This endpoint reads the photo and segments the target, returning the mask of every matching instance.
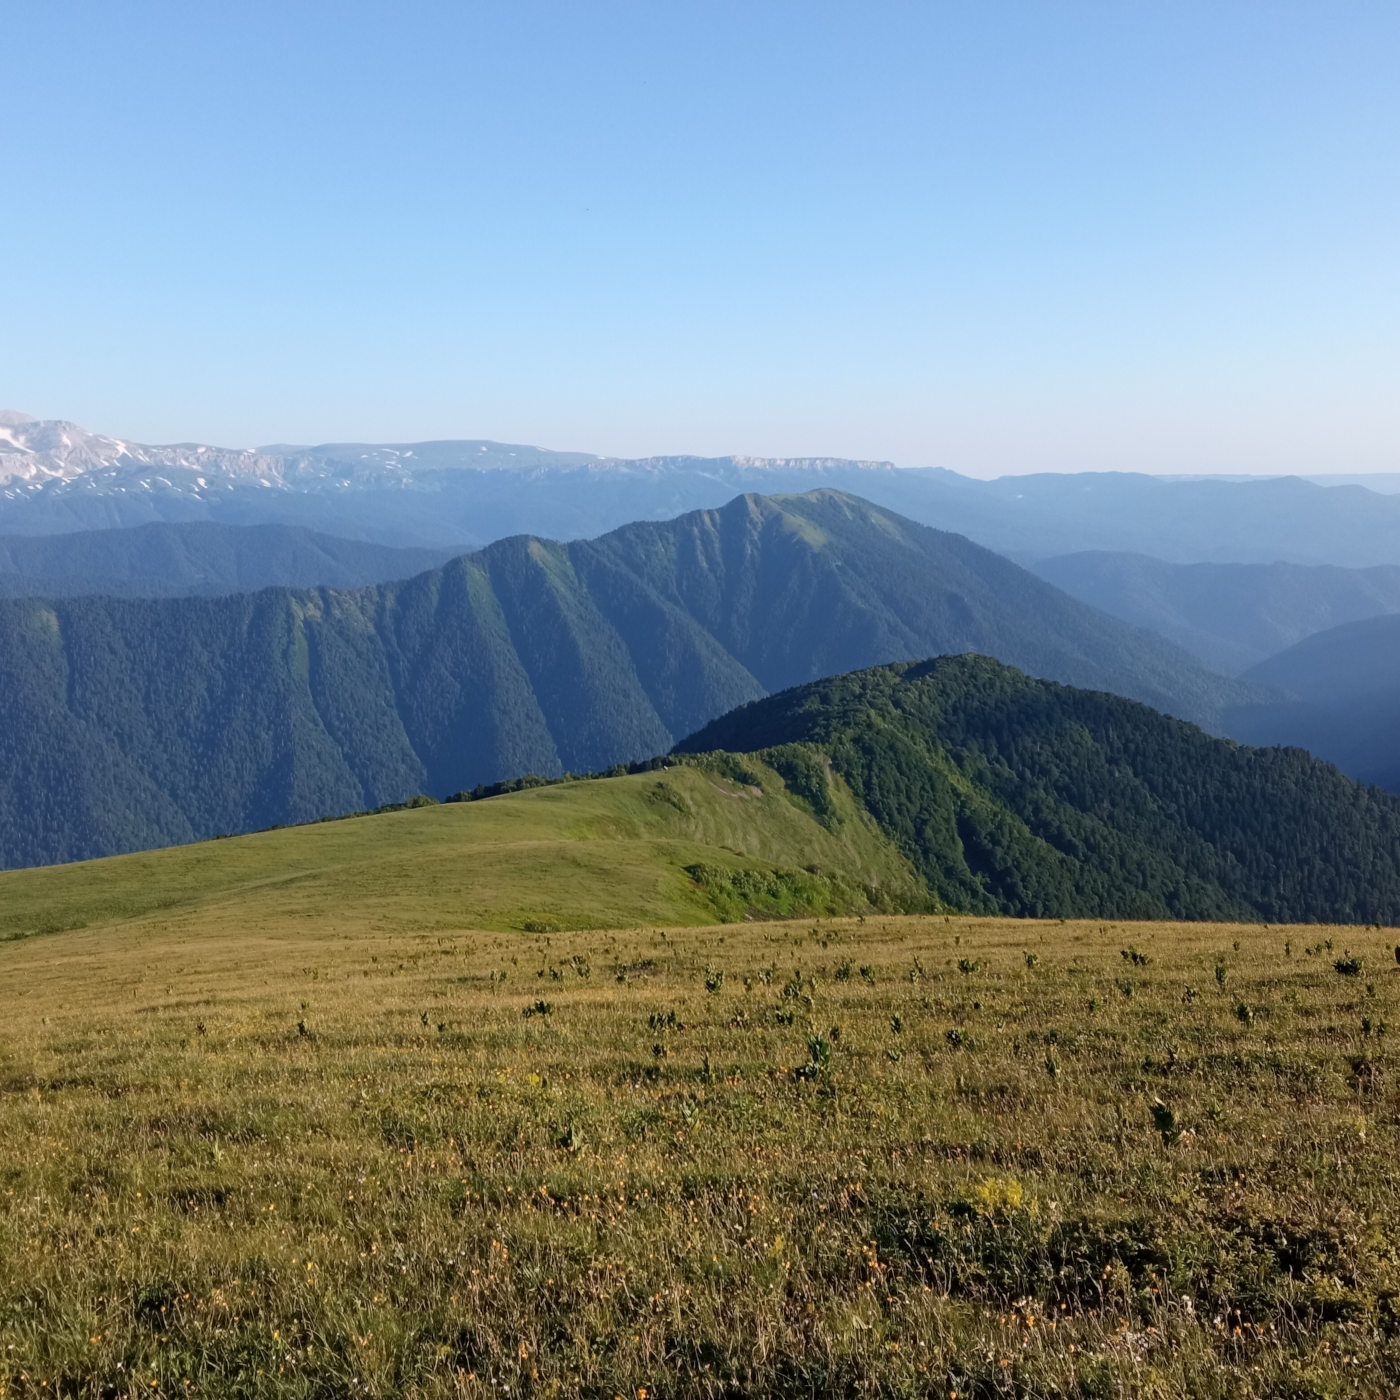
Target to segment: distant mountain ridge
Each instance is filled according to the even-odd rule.
[[[1321,486],[1296,477],[1244,481],[1164,478],[1130,473],[1041,474],[979,481],[945,470],[837,458],[661,455],[629,460],[476,440],[389,444],[340,443],[233,450],[186,443],[159,447],[91,434],[68,422],[40,422],[9,412],[0,416],[0,534],[39,534],[185,520],[299,525],[334,535],[398,546],[467,547],[523,532],[563,539],[587,538],[638,519],[667,519],[695,509],[714,509],[738,493],[799,493],[825,487],[856,493],[890,510],[1025,561],[1090,550],[1131,551],[1175,562],[1286,562],[1348,566],[1400,565],[1400,497],[1350,485]]]
[[[1148,627],[1190,651],[1209,666],[1236,675],[1312,635],[1346,623],[1400,611],[1400,566],[1379,566],[1363,569],[1287,564],[1174,564],[1140,555],[1117,552],[1090,552],[1037,561],[1032,571],[1077,598],[1137,626]]]
[[[69,421],[41,421],[12,410],[0,412],[0,488],[25,482],[72,481],[109,469],[169,468],[237,478],[249,477],[284,486],[301,481],[325,479],[341,485],[387,473],[409,482],[420,474],[444,470],[529,472],[534,470],[712,468],[893,471],[894,463],[827,457],[702,456],[678,454],[626,459],[483,440],[445,440],[392,444],[342,442],[314,445],[277,444],[239,450],[189,443],[154,446],[94,434]]]
[[[1227,731],[1246,743],[1299,745],[1334,763],[1356,779],[1400,792],[1400,615],[1384,615],[1349,623],[1313,635],[1251,669],[1244,678],[1281,693],[1284,699],[1233,708],[1226,715]]]
[[[722,509],[625,527],[596,540],[567,544],[517,536],[410,579],[348,591],[271,589],[228,597],[139,600],[104,598],[0,600],[0,682],[7,696],[7,724],[0,731],[0,865],[33,864],[138,848],[376,806],[423,790],[439,794],[521,774],[592,770],[657,753],[738,703],[823,675],[911,655],[976,650],[1077,685],[1114,689],[1207,724],[1257,692],[1207,671],[1171,645],[1083,605],[993,553],[834,491],[799,497],[739,497]]]

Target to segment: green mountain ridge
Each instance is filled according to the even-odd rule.
[[[1360,785],[1301,750],[1243,748],[1119,697],[1037,681],[986,658],[965,656],[884,666],[816,682],[740,707],[683,741],[679,753],[752,752],[802,791],[801,773],[835,773],[925,880],[933,898],[966,912],[1041,917],[1171,918],[1284,922],[1393,922],[1400,914],[1400,799]]]
[[[0,742],[0,865],[39,864],[162,845],[377,806],[423,791],[444,793],[515,775],[598,769],[657,753],[739,703],[819,676],[912,656],[975,650],[1064,682],[1118,691],[1208,725],[1255,692],[1207,671],[1174,647],[1077,602],[995,554],[840,493],[822,491],[799,497],[740,497],[727,506],[567,545],[517,536],[407,580],[348,591],[271,589],[226,597],[141,600],[94,598],[0,601],[0,669],[10,706]]]

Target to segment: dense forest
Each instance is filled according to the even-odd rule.
[[[1209,673],[1180,650],[1077,602],[996,554],[835,492],[798,497],[740,497],[727,506],[568,545],[518,536],[405,581],[346,591],[273,589],[227,597],[135,600],[104,597],[0,600],[0,678],[9,704],[0,747],[0,865],[37,864],[165,844],[376,806],[423,791],[438,795],[521,774],[589,770],[658,753],[724,711],[773,690],[865,665],[940,653],[980,651],[1054,679],[1124,693],[1209,725],[1249,688]]]
[[[1361,786],[1301,750],[1244,748],[1119,697],[1039,681],[984,657],[964,656],[875,668],[807,685],[740,707],[682,742],[681,752],[758,752],[802,791],[818,793],[828,763],[947,904],[969,912],[1056,917],[1255,919],[1267,921],[1400,922],[1400,798]]]

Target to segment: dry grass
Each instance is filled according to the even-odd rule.
[[[256,932],[233,932],[236,904],[0,945],[0,1392],[7,1396],[1376,1396],[1400,1392],[1400,1144],[1389,1042],[1400,982],[1389,931],[892,919],[563,934],[347,931],[326,918],[260,916]],[[1358,976],[1333,970],[1347,952],[1362,959]]]

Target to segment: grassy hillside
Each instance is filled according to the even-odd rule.
[[[374,931],[328,881],[313,913],[285,880],[276,895],[216,898],[125,925],[0,943],[6,1014],[0,1045],[0,1392],[7,1396],[390,1397],[1020,1397],[1375,1397],[1400,1391],[1400,1145],[1386,1047],[1400,1011],[1393,931],[871,918],[686,930],[487,935],[448,925],[448,891],[424,891],[435,926],[417,933],[392,916]],[[376,839],[548,806],[549,793],[357,824]],[[297,837],[348,840],[355,822]]]
[[[649,923],[692,924],[765,911],[771,914],[828,913],[928,906],[921,881],[839,785],[833,791],[840,827],[823,827],[766,764],[715,764],[540,788],[482,801],[361,817],[95,861],[0,874],[0,941],[71,929],[195,929],[210,937],[299,928],[305,920],[352,936],[397,930],[571,928]]]
[[[695,754],[717,749],[762,753],[800,783],[801,773],[835,771],[943,901],[970,912],[1055,916],[1395,922],[1400,919],[1400,800],[1360,786],[1298,749],[1245,749],[1119,697],[1037,681],[984,657],[964,656],[876,668],[799,687],[737,709],[684,741],[682,749]]]
[[[911,656],[976,649],[1057,679],[1117,690],[1207,723],[1251,692],[1202,669],[1180,651],[1080,604],[988,551],[833,492],[798,498],[740,498],[724,508],[569,545],[517,537],[405,581],[356,590],[266,591],[223,598],[0,600],[0,679],[8,704],[0,741],[0,866],[27,865],[132,850],[377,806],[423,791],[438,795],[521,774],[592,770],[652,755],[742,701],[822,674]]]

